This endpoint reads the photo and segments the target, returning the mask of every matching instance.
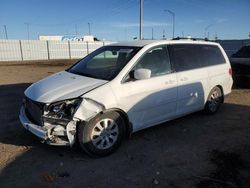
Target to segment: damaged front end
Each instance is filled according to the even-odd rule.
[[[77,125],[81,122],[87,121],[94,116],[100,112],[104,110],[104,106],[91,99],[78,97],[78,98],[65,100],[48,104],[40,103],[32,100],[28,98],[25,98],[23,105],[21,109],[19,117],[21,122],[25,128],[40,138],[45,142],[51,145],[67,145],[71,146],[74,144],[76,137],[76,129]]]
[[[32,100],[26,97],[23,102],[23,105],[20,112],[19,118],[24,127],[31,132],[37,136],[42,139],[42,141],[47,143],[51,145],[68,145],[72,146],[74,144],[76,135],[76,127],[80,120],[76,118],[74,118],[74,114],[80,105],[83,99],[81,98],[71,99],[57,102],[49,104],[40,103]]]
[[[73,117],[77,109],[81,103],[82,102],[82,98],[78,98],[76,99],[65,100],[63,101],[57,102],[50,104],[46,104],[44,107],[44,112],[42,116],[43,128],[48,131],[47,132],[48,139],[47,142],[52,145],[68,145],[72,146],[73,145],[75,141],[76,129],[77,124],[80,120]]]

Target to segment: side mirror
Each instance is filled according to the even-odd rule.
[[[151,77],[151,70],[147,69],[139,68],[141,69],[136,69],[134,72],[134,78],[138,80],[140,80],[147,79]]]

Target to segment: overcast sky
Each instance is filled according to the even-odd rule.
[[[38,35],[77,35],[84,35],[88,34],[88,22],[90,23],[91,29],[91,34],[94,34],[97,38],[116,41],[131,40],[139,35],[139,0],[58,0],[0,0],[0,38],[5,38],[4,25],[6,25],[9,39],[27,39],[27,23],[29,24],[30,36],[31,39],[38,39]],[[242,39],[249,38],[250,26],[250,0],[144,0],[143,5],[143,34],[144,38],[151,38],[153,29],[154,38],[162,38],[164,29],[167,38],[172,38],[172,17],[170,13],[164,12],[165,8],[175,12],[176,22],[176,32],[175,36],[182,36],[203,37],[208,34],[212,40],[216,35],[221,39]]]

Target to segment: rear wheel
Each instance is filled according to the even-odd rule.
[[[217,86],[213,88],[210,93],[207,100],[204,111],[209,114],[213,114],[217,112],[223,102],[223,95],[222,90],[218,87]]]
[[[88,155],[95,156],[105,156],[114,152],[120,145],[121,144],[124,133],[125,124],[121,116],[116,112],[108,112],[106,113],[97,115],[96,117],[91,120],[86,124],[81,124],[78,133],[78,137],[80,145],[84,151],[86,151]]]

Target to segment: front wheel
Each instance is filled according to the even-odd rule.
[[[218,87],[217,86],[213,88],[210,93],[207,100],[204,110],[207,114],[213,114],[217,112],[223,102],[223,95],[222,90]]]
[[[106,113],[97,115],[97,116],[85,124],[81,124],[78,131],[78,137],[80,145],[85,152],[91,156],[102,157],[100,156],[105,156],[114,152],[120,145],[121,144],[124,133],[125,124],[121,116],[116,112],[108,112]]]

